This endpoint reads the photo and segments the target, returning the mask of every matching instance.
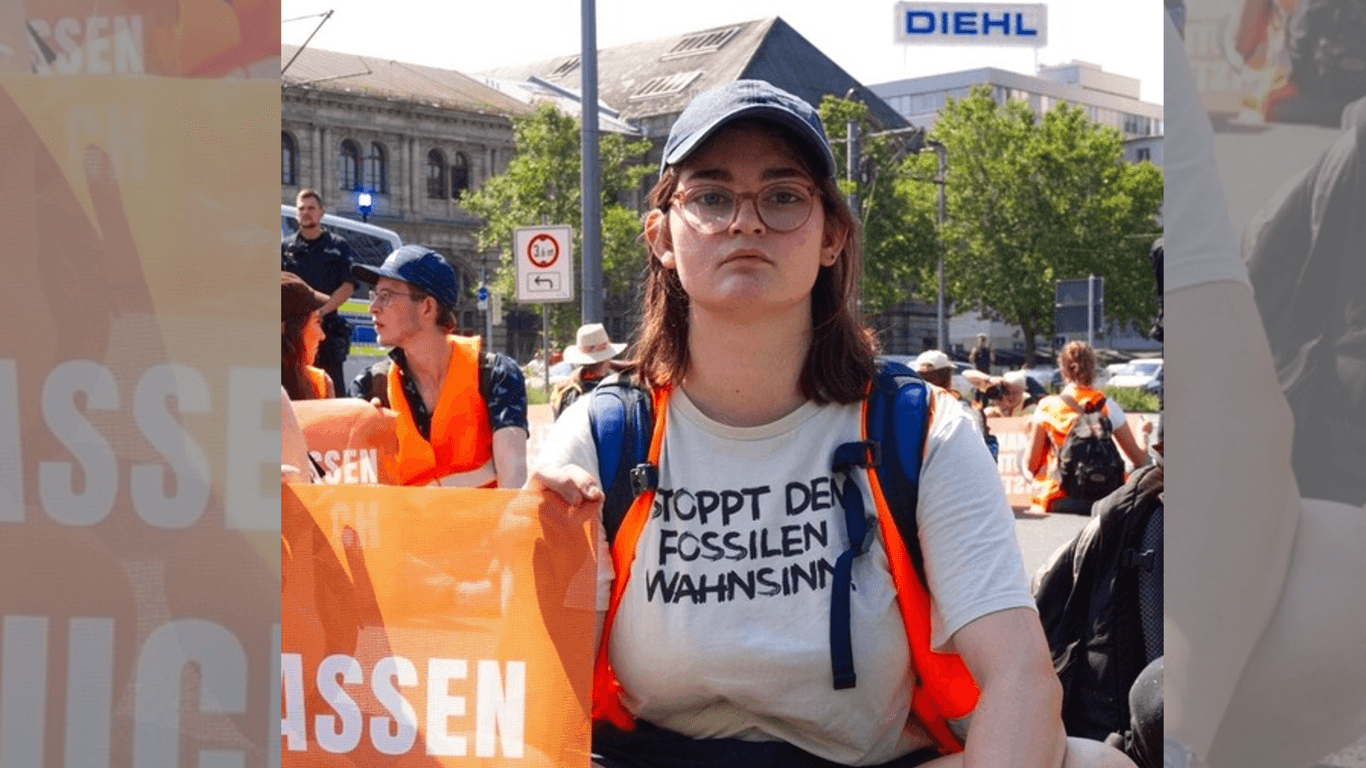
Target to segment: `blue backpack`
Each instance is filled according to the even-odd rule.
[[[919,376],[900,363],[882,360],[868,399],[866,429],[868,441],[841,444],[832,458],[832,471],[845,482],[838,495],[844,503],[851,547],[837,559],[832,596],[832,664],[836,689],[853,687],[855,682],[850,635],[848,598],[851,562],[862,551],[868,529],[860,492],[847,475],[855,467],[875,467],[882,491],[920,582],[926,584],[916,516],[919,477],[929,419],[929,388]],[[647,462],[655,421],[650,393],[628,374],[616,374],[605,379],[590,395],[590,424],[597,453],[604,500],[602,516],[609,545],[614,539],[626,514],[636,496],[658,485],[658,468]]]

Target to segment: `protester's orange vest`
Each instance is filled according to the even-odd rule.
[[[874,468],[869,469],[872,495],[907,636],[913,669],[917,678],[911,701],[911,714],[944,754],[963,751],[963,744],[949,726],[949,720],[965,717],[975,708],[981,692],[960,656],[932,651],[930,594],[915,570],[886,501]],[[608,721],[621,730],[633,730],[635,719],[620,699],[623,688],[609,665],[609,640],[616,613],[624,594],[639,537],[649,519],[654,497],[653,488],[637,496],[623,519],[610,549],[616,575],[601,636],[593,677],[593,718]],[[648,461],[657,467],[666,425],[670,389],[666,387],[653,391],[654,428]],[[862,422],[866,440],[867,419],[865,399]]]
[[[447,475],[478,469],[492,460],[492,431],[486,405],[479,391],[480,338],[447,335],[451,353],[441,392],[431,418],[430,441],[423,438],[416,425],[402,387],[399,365],[389,366],[387,385],[390,406],[398,412],[399,466],[400,483],[411,485],[423,485]]]
[[[1036,491],[1031,501],[1031,508],[1037,511],[1050,511],[1055,503],[1066,495],[1061,486],[1061,478],[1058,463],[1058,453],[1078,414],[1058,396],[1049,396],[1040,401],[1036,409],[1036,417],[1048,440],[1048,462],[1042,482],[1036,486]],[[1070,384],[1064,391],[1085,408],[1106,397],[1102,391]]]
[[[323,399],[328,397],[327,387],[328,379],[325,370],[309,365],[304,367],[304,372],[312,393],[312,399]]]

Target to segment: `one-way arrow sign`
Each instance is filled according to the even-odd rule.
[[[573,272],[572,235],[569,226],[521,227],[514,231],[514,259],[517,270],[517,301],[530,303],[550,303],[573,301]]]

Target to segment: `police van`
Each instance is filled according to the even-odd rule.
[[[392,230],[334,215],[324,213],[322,223],[325,228],[345,238],[354,252],[357,263],[378,267],[391,252],[400,248],[403,244],[398,234]],[[295,205],[281,204],[282,239],[290,237],[299,229]]]
[[[325,228],[345,238],[353,250],[356,263],[379,267],[389,254],[403,245],[400,236],[392,230],[330,214],[324,214],[322,223]],[[376,339],[372,320],[368,313],[368,300],[370,286],[360,283],[352,299],[342,305],[338,313],[352,325],[352,344],[374,344]],[[297,211],[294,205],[281,204],[282,240],[293,236],[298,229]]]

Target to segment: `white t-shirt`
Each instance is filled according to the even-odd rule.
[[[829,632],[831,574],[838,555],[848,547],[842,508],[832,489],[831,457],[838,445],[860,439],[861,405],[804,405],[779,421],[753,428],[728,427],[708,419],[678,390],[670,402],[655,509],[639,540],[630,579],[611,632],[610,659],[626,693],[624,702],[637,716],[662,727],[696,737],[783,740],[829,760],[852,765],[881,763],[931,743],[919,730],[906,728],[912,682],[908,647],[881,535],[854,561],[851,618],[857,687],[840,691],[832,689]],[[934,608],[932,641],[938,650],[953,650],[952,634],[976,618],[1004,609],[1035,606],[1015,535],[1014,520],[989,452],[955,399],[937,392],[921,477],[917,517]],[[541,453],[541,466],[577,465],[598,474],[585,397],[562,414]],[[853,473],[869,516],[875,515],[864,471]],[[599,593],[604,599],[612,576],[609,565]]]
[[[1199,284],[1226,280],[1249,284],[1247,272],[1238,250],[1238,242],[1229,219],[1226,199],[1214,157],[1212,127],[1199,97],[1182,41],[1170,19],[1165,15],[1166,133],[1181,140],[1166,142],[1164,164],[1166,198],[1163,207],[1165,217],[1164,248],[1167,258],[1164,267],[1165,291],[1171,292]]]

